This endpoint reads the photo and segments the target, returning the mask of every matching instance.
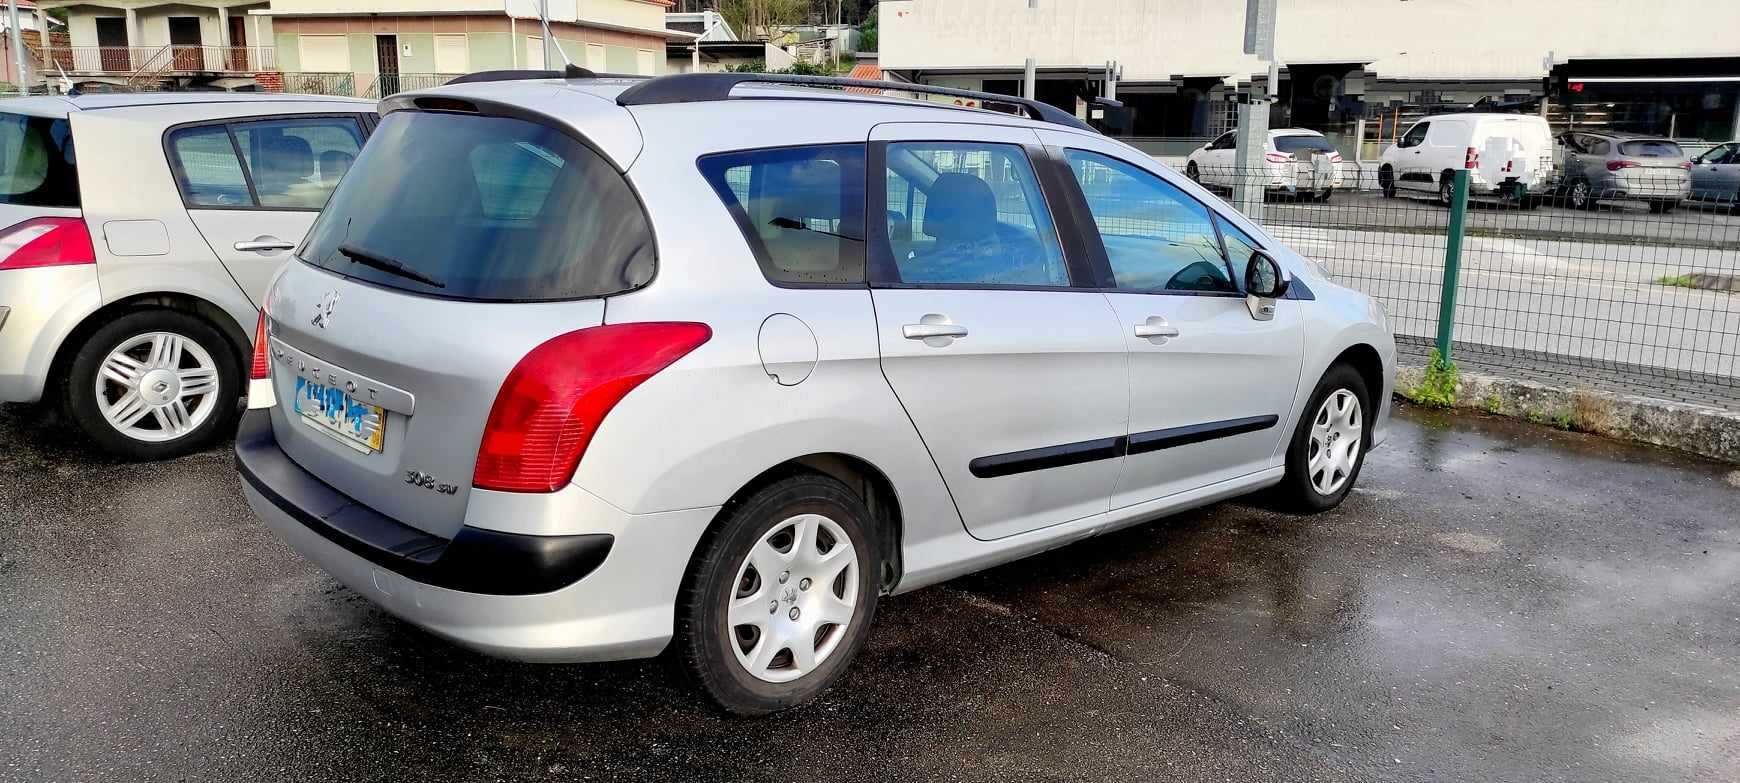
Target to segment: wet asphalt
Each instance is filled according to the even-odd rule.
[[[728,720],[700,701],[665,661],[557,667],[500,662],[460,650],[393,619],[311,567],[250,518],[225,448],[159,465],[114,464],[26,408],[0,408],[0,781],[993,780],[1256,780],[1707,781],[1740,779],[1740,472],[1674,454],[1500,420],[1402,410],[1390,441],[1369,458],[1359,489],[1340,510],[1307,519],[1235,501],[1134,528],[885,602],[871,642],[845,681],[812,707],[763,720]]]

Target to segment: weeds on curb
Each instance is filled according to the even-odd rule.
[[[1678,275],[1668,275],[1658,278],[1656,282],[1661,285],[1665,286],[1689,288],[1700,288],[1699,284],[1693,276],[1689,274],[1680,274]]]
[[[1443,408],[1452,406],[1455,402],[1459,380],[1459,372],[1454,362],[1444,358],[1437,349],[1432,349],[1427,366],[1419,383],[1405,392],[1405,396],[1418,404]]]

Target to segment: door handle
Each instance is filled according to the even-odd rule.
[[[1164,318],[1157,316],[1151,316],[1143,323],[1136,324],[1134,328],[1134,335],[1140,338],[1157,339],[1174,338],[1180,336],[1180,332],[1178,328],[1169,324]]]
[[[947,323],[922,323],[920,324],[907,324],[902,327],[903,336],[907,339],[918,340],[929,340],[935,338],[956,338],[968,336],[968,329],[962,325]]]
[[[234,243],[233,248],[239,252],[262,252],[291,250],[295,248],[296,243],[286,241],[270,236],[261,236],[249,241],[239,241]]]

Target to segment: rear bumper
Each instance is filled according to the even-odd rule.
[[[507,659],[556,662],[607,660],[654,656],[668,643],[674,626],[674,604],[688,558],[717,508],[642,515],[627,514],[589,495],[562,501],[566,511],[584,507],[579,524],[594,532],[559,535],[511,533],[467,525],[451,540],[432,536],[355,503],[301,468],[279,448],[266,409],[246,413],[236,440],[236,459],[246,498],[255,513],[287,543],[353,590],[405,620],[462,645]],[[572,486],[550,497],[585,491]]]
[[[35,402],[41,399],[50,367],[68,334],[87,316],[102,306],[96,265],[89,264],[0,271],[0,348],[0,402]]]

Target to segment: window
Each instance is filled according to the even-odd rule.
[[[1117,289],[1144,292],[1179,291],[1220,292],[1237,291],[1227,272],[1210,210],[1159,177],[1127,162],[1090,152],[1069,149],[1065,156],[1084,194],[1104,246]]]
[[[603,44],[587,43],[585,47],[584,59],[584,67],[597,73],[607,73],[607,50]]]
[[[440,74],[464,74],[470,71],[468,60],[468,36],[464,34],[439,34],[434,37],[434,59],[436,72]]]
[[[35,117],[18,114],[0,113],[0,203],[23,206],[76,208],[81,205],[72,135],[66,118]]]
[[[863,233],[864,155],[862,144],[756,150],[710,156],[700,161],[702,171],[733,215],[754,252],[765,276],[775,284],[864,284],[865,255]]]
[[[530,70],[543,70],[545,66],[545,52],[542,37],[527,36],[525,40],[524,47],[525,52],[524,67]]]
[[[340,73],[349,74],[351,70],[349,45],[347,35],[301,35],[298,39],[298,49],[300,68],[303,72],[320,73]]]
[[[1608,140],[1594,137],[1586,137],[1585,149],[1588,153],[1597,156],[1604,156],[1610,154],[1611,150],[1611,145]]]
[[[1278,152],[1287,153],[1311,152],[1316,153],[1332,153],[1337,151],[1323,136],[1299,134],[1275,136],[1274,144]]]
[[[1230,222],[1217,216],[1216,220],[1225,246],[1227,259],[1235,274],[1242,275],[1252,254],[1262,248],[1258,243]]]
[[[1735,144],[1724,144],[1711,149],[1699,157],[1698,162],[1704,164],[1717,165],[1733,163],[1732,157],[1737,148]]]
[[[635,73],[641,75],[656,75],[656,62],[653,50],[637,50],[636,69]]]
[[[1623,141],[1619,146],[1620,154],[1633,157],[1648,157],[1679,158],[1684,155],[1682,148],[1676,143],[1664,140]]]
[[[211,125],[189,128],[175,132],[171,138],[174,166],[181,189],[189,207],[247,207],[255,205],[226,125]]]
[[[235,123],[231,127],[253,182],[259,206],[271,208],[318,209],[323,206],[340,179],[350,168],[363,144],[360,129],[354,119],[338,117],[315,118]]]
[[[1210,150],[1229,150],[1236,148],[1236,134],[1233,132],[1228,132],[1215,139],[1210,146]]]
[[[1397,146],[1401,148],[1408,148],[1420,146],[1424,141],[1430,127],[1431,123],[1422,122],[1415,125],[1402,137]]]
[[[886,149],[885,188],[888,253],[899,282],[913,284],[972,285],[1068,286],[1070,281],[1054,225],[1024,150],[1018,145],[938,142],[890,143]]]
[[[300,256],[305,262],[377,285],[433,296],[478,301],[549,301],[613,295],[638,288],[652,278],[656,263],[653,234],[639,200],[622,177],[610,164],[579,141],[554,128],[522,119],[400,110],[386,115],[355,162],[357,176],[346,176],[311,231]],[[353,262],[360,255],[391,262],[374,266]],[[410,276],[376,268],[400,264]]]

